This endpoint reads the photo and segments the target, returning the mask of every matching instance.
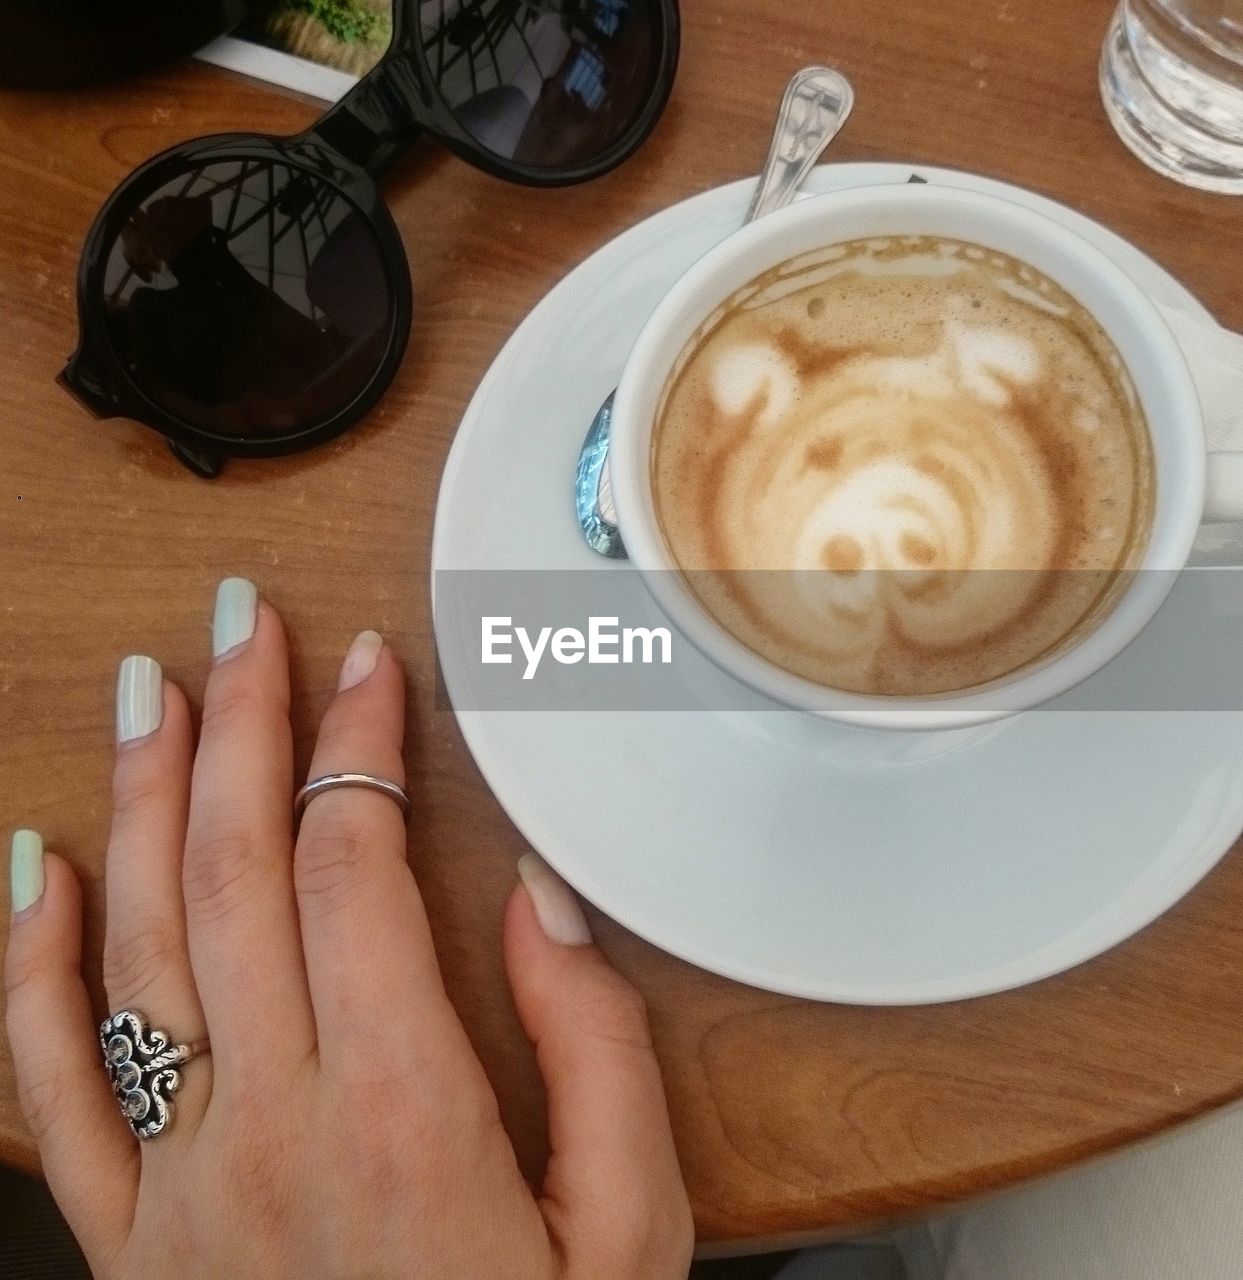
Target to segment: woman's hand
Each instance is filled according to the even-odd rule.
[[[38,1141],[47,1179],[98,1280],[353,1277],[453,1280],[684,1280],[693,1234],[641,998],[594,947],[574,895],[533,856],[505,912],[504,952],[515,999],[547,1085],[552,1152],[543,1189],[534,1195],[520,1173],[489,1084],[443,987],[423,904],[405,858],[406,828],[392,798],[356,787],[317,794],[295,832],[287,654],[281,621],[244,580],[222,583],[197,752],[186,699],[150,658],[127,659],[118,688],[118,747],[106,881],[105,985],[111,1011],[136,1007],[179,1042],[210,1037],[211,1052],[186,1064],[167,1131],[140,1145],[122,1117],[103,1070],[94,1016],[80,976],[80,889],[68,865],[26,834],[14,844],[14,914],[7,956],[8,1026],[24,1113]],[[362,633],[350,650],[321,728],[309,776],[358,771],[403,782],[403,678],[397,659],[375,633]]]

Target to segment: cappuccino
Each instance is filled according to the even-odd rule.
[[[701,325],[680,356],[664,390],[652,438],[652,485],[658,519],[670,551],[698,598],[722,626],[771,662],[824,685],[856,692],[911,696],[970,689],[1038,661],[1086,634],[1112,607],[1143,555],[1151,523],[1155,482],[1148,430],[1128,373],[1104,330],[1064,289],[1026,263],[978,245],[937,237],[881,237],[838,244],[782,264],[737,292]]]

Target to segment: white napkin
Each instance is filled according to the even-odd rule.
[[[1183,310],[1157,304],[1158,309],[1186,354],[1201,401],[1210,450],[1243,451],[1243,336]]]

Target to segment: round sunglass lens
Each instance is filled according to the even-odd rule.
[[[385,357],[396,320],[393,291],[381,246],[369,222],[337,188],[309,172],[272,159],[215,160],[188,169],[132,205],[107,256],[104,285],[106,317],[113,349],[140,391],[164,410],[204,432],[227,437],[275,437],[310,430],[344,410],[369,385]]]
[[[449,0],[420,6],[425,65],[457,119],[478,143],[498,156],[534,168],[571,168],[591,163],[620,140],[658,88],[662,9],[657,0]]]

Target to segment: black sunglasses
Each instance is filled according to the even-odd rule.
[[[88,234],[78,276],[80,342],[59,380],[95,415],[136,418],[166,435],[175,454],[198,475],[214,476],[229,456],[273,456],[312,447],[356,424],[388,388],[408,341],[412,304],[409,272],[399,235],[375,183],[419,132],[427,132],[477,167],[501,178],[542,186],[576,183],[601,175],[628,157],[651,131],[672,89],[680,33],[674,0],[396,0],[392,43],[383,60],[311,129],[291,139],[239,134],[196,139],[154,157],[125,180],[104,205]]]

